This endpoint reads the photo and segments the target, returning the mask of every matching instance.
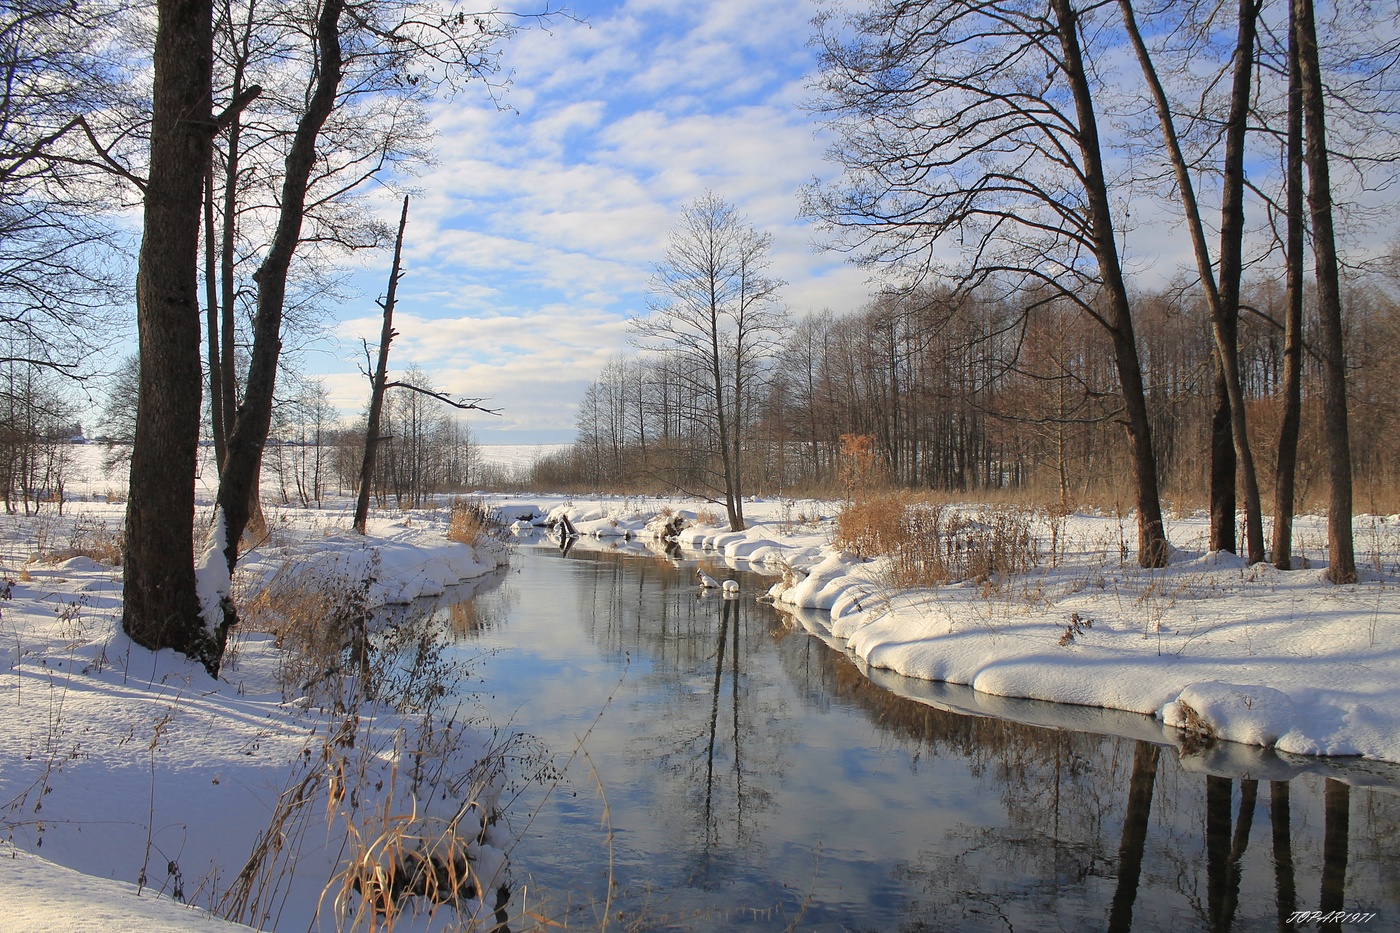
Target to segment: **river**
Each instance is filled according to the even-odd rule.
[[[757,600],[772,579],[705,561],[710,574],[740,581],[735,600],[695,586],[697,561],[626,549],[522,545],[507,568],[444,611],[460,637],[455,650],[480,679],[466,685],[461,711],[517,738],[514,783],[504,817],[518,841],[511,853],[517,932],[544,917],[571,930],[826,931],[1277,930],[1292,911],[1374,913],[1342,929],[1400,929],[1400,769],[1376,764],[1288,759],[1231,744],[1183,751],[1150,718],[992,697],[862,670],[823,633],[819,613],[799,620]]]

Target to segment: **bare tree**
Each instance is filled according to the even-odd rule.
[[[66,392],[62,374],[49,367],[24,361],[8,360],[0,364],[0,491],[7,511],[13,512],[22,507],[25,513],[36,512],[46,503],[53,502],[60,514],[63,510],[64,488],[73,459],[71,442],[80,429],[75,420],[73,405]]]
[[[124,253],[130,244],[111,220],[110,212],[133,205],[138,179],[124,167],[140,147],[142,123],[132,112],[125,86],[120,24],[124,22],[123,7],[100,1],[80,4],[45,1],[0,5],[0,341],[0,361],[28,362],[79,379],[93,373],[92,336],[120,325],[116,309],[128,297],[129,273]],[[113,173],[126,180],[113,185]]]
[[[1245,136],[1250,106],[1259,9],[1259,0],[1240,0],[1236,19],[1237,27],[1228,110],[1223,126],[1225,143],[1220,172],[1222,183],[1219,251],[1212,255],[1192,173],[1202,171],[1201,160],[1187,160],[1177,128],[1172,104],[1143,36],[1130,0],[1118,0],[1124,24],[1148,87],[1191,240],[1201,286],[1210,314],[1220,384],[1224,389],[1235,456],[1225,458],[1224,468],[1212,470],[1212,547],[1234,550],[1234,483],[1237,460],[1244,487],[1248,560],[1252,563],[1265,560],[1260,497],[1247,423],[1247,413],[1241,381],[1238,353],[1239,304],[1243,265],[1245,166]],[[1228,494],[1220,495],[1221,484]]]
[[[403,203],[386,295],[382,303],[382,326],[376,364],[370,376],[371,394],[367,417],[363,454],[353,525],[358,534],[365,534],[368,515],[370,488],[374,474],[377,454],[380,442],[381,424],[390,345],[395,333],[392,323],[398,285],[401,275],[402,243],[407,222],[409,199],[405,196]]]
[[[763,363],[777,354],[779,332],[786,315],[778,294],[783,282],[768,275],[771,237],[758,231],[726,201],[711,191],[688,206],[669,238],[666,254],[653,273],[651,314],[632,322],[633,339],[643,348],[659,351],[672,350],[696,362],[694,391],[705,400],[721,466],[718,487],[722,493],[731,530],[743,530],[743,434],[753,406]]]
[[[829,155],[846,170],[842,184],[809,188],[806,209],[835,232],[833,246],[851,251],[865,264],[890,266],[916,282],[935,275],[957,282],[964,292],[992,283],[1070,303],[1104,327],[1113,348],[1132,465],[1138,524],[1138,561],[1146,567],[1164,566],[1167,555],[1152,434],[1131,304],[1123,271],[1089,68],[1099,7],[1069,0],[982,2],[970,0],[877,0],[869,10],[840,23],[826,14],[818,19],[822,66],[815,109],[838,135]]]
[[[309,78],[285,152],[274,223],[256,274],[256,309],[244,396],[227,431],[216,510],[197,569],[182,556],[193,553],[191,538],[178,530],[191,523],[201,375],[197,280],[199,222],[203,185],[210,172],[211,137],[262,92],[246,86],[216,120],[212,112],[212,4],[206,0],[160,0],[158,18],[151,172],[146,203],[146,232],[138,287],[142,340],[142,393],[132,468],[133,498],[127,518],[127,631],[148,647],[176,647],[217,673],[228,627],[237,621],[228,591],[269,431],[294,256],[303,239],[303,222],[316,204],[328,203],[391,166],[373,157],[339,190],[317,195],[311,184],[325,164],[322,136],[335,112],[356,102],[393,109],[401,99],[489,74],[495,69],[499,43],[515,31],[520,16],[497,12],[469,15],[448,6],[414,0],[325,0],[319,4],[304,59]]]
[[[1286,268],[1285,369],[1282,388],[1283,404],[1276,456],[1274,525],[1272,541],[1273,562],[1280,570],[1292,570],[1292,527],[1294,518],[1298,444],[1302,405],[1302,391],[1305,221],[1304,210],[1303,92],[1298,29],[1292,25],[1293,13],[1291,8],[1287,59],[1288,67],[1287,126],[1285,148],[1285,264]]]
[[[1323,372],[1324,434],[1331,491],[1328,513],[1329,580],[1340,585],[1357,582],[1352,523],[1353,513],[1351,456],[1347,406],[1346,366],[1342,335],[1340,275],[1333,223],[1333,206],[1327,143],[1327,121],[1312,0],[1293,0],[1292,29],[1297,32],[1296,50],[1299,57],[1309,202],[1318,296],[1319,344]]]

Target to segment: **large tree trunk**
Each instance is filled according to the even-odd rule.
[[[208,166],[214,123],[211,109],[212,13],[210,0],[158,0],[155,50],[150,170],[145,194],[144,229],[137,278],[137,307],[140,348],[140,384],[135,441],[132,454],[125,536],[123,630],[138,644],[153,649],[172,648],[198,660],[216,675],[220,654],[201,616],[193,564],[194,487],[200,418],[202,380],[198,291],[199,233],[202,182]]]
[[[1274,565],[1281,570],[1292,570],[1291,541],[1295,502],[1297,450],[1301,417],[1301,381],[1303,346],[1304,233],[1302,91],[1297,29],[1293,27],[1290,31],[1286,209],[1287,217],[1286,270],[1286,311],[1282,412],[1275,472],[1275,520],[1272,543]]]
[[[1324,437],[1331,488],[1328,519],[1329,564],[1327,574],[1331,583],[1348,584],[1357,582],[1352,525],[1353,511],[1352,474],[1347,407],[1345,362],[1342,333],[1339,267],[1336,253],[1325,124],[1325,102],[1321,78],[1312,0],[1293,0],[1303,89],[1303,116],[1306,134],[1306,161],[1309,177],[1309,205],[1312,219],[1319,316],[1319,342],[1323,374]]]
[[[1135,475],[1135,492],[1138,527],[1138,559],[1140,566],[1154,568],[1167,566],[1168,551],[1161,511],[1158,475],[1139,355],[1136,344],[1130,305],[1119,259],[1093,103],[1078,37],[1078,18],[1069,0],[1052,0],[1066,72],[1074,96],[1091,230],[1107,303],[1105,318],[1114,346]]]

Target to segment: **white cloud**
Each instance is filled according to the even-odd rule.
[[[866,298],[861,274],[835,256],[812,253],[810,229],[797,218],[799,187],[826,167],[810,120],[793,106],[813,52],[806,47],[808,7],[783,0],[632,1],[615,5],[581,4],[589,24],[567,22],[517,35],[507,47],[504,63],[514,76],[504,101],[515,110],[501,113],[488,98],[467,92],[435,108],[439,163],[421,174],[412,204],[392,359],[396,369],[416,363],[446,390],[465,395],[491,395],[508,413],[495,428],[570,430],[581,392],[610,356],[627,350],[625,320],[645,310],[648,279],[683,205],[710,189],[718,192],[774,237],[774,273],[790,283],[786,295],[794,310],[854,308]],[[344,321],[338,335],[357,357],[360,336],[377,339],[379,321],[366,317]],[[341,372],[332,384],[342,405],[358,410],[364,378]],[[365,281],[383,282],[389,257],[384,258]]]

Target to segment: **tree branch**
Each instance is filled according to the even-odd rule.
[[[479,403],[487,401],[487,397],[455,399],[445,393],[435,391],[401,381],[385,383],[385,388],[405,388],[436,399],[461,410],[473,410],[495,415],[500,415],[502,410],[483,407]]]

